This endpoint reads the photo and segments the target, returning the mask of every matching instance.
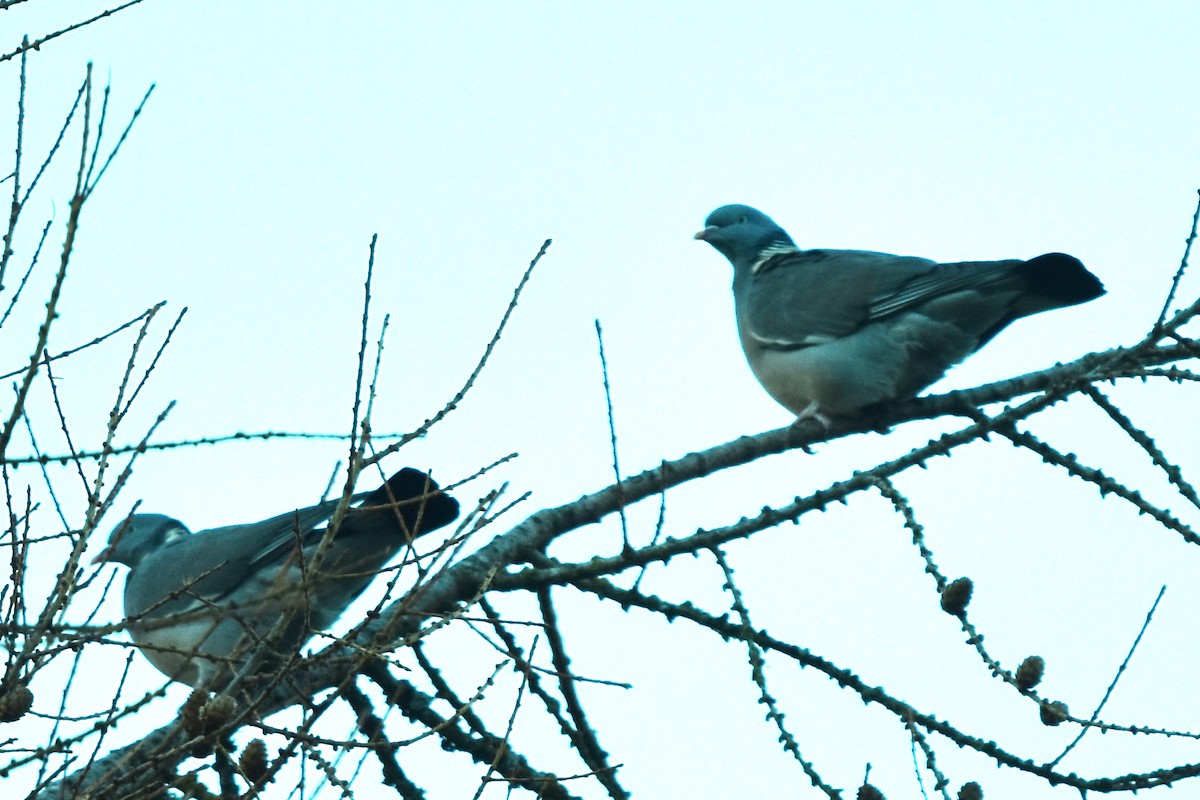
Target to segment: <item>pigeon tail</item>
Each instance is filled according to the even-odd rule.
[[[1063,253],[1048,253],[1026,261],[1020,269],[1029,284],[1029,291],[1051,303],[1050,307],[1063,307],[1083,303],[1104,295],[1105,290],[1100,280],[1085,268],[1079,259]]]
[[[404,468],[390,477],[385,484],[367,494],[359,508],[365,511],[373,506],[386,506],[379,512],[393,514],[398,511],[403,521],[406,532],[413,538],[440,528],[453,522],[459,516],[459,503],[441,490],[439,486],[427,473],[411,468]]]

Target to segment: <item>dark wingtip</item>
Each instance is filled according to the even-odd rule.
[[[1075,305],[1095,299],[1105,294],[1105,290],[1100,280],[1086,268],[1078,258],[1062,253],[1048,253],[1029,260],[1025,263],[1026,275],[1034,292],[1054,301],[1059,306]]]
[[[456,500],[441,490],[438,484],[425,472],[411,468],[404,468],[391,476],[385,484],[367,495],[363,502],[364,506],[389,504],[395,501],[406,524],[413,537],[425,534],[454,522],[459,517],[460,507]],[[404,502],[417,500],[421,502]]]

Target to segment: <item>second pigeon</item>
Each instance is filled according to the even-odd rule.
[[[760,211],[745,205],[726,205],[711,213],[696,238],[709,243],[732,262],[736,321],[742,346],[755,378],[774,399],[802,419],[849,415],[876,403],[913,396],[942,377],[948,369],[987,343],[1013,320],[1036,313],[1086,302],[1104,294],[1103,284],[1074,257],[1056,252],[1029,259],[945,263],[868,251],[820,249],[801,250],[781,227]]]

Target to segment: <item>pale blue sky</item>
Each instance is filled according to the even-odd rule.
[[[376,232],[375,323],[392,313],[375,430],[411,429],[453,395],[482,351],[522,270],[546,237],[554,240],[489,368],[457,414],[390,464],[432,467],[440,480],[458,479],[512,450],[522,457],[498,476],[534,493],[528,512],[604,487],[612,474],[593,319],[603,322],[625,472],[790,421],[753,381],[735,339],[727,262],[692,236],[712,208],[733,201],[760,206],[805,246],[857,247],[944,259],[1026,257],[1057,249],[1079,256],[1108,286],[1105,299],[1017,324],[936,388],[965,388],[1135,340],[1154,320],[1180,255],[1200,183],[1200,7],[1190,3],[715,3],[147,3],[49,44],[29,59],[26,154],[36,161],[51,141],[90,59],[101,83],[111,78],[109,141],[151,82],[158,86],[119,158],[89,204],[50,348],[74,347],[163,299],[190,312],[127,428],[131,439],[171,400],[178,400],[160,439],[265,430],[347,430],[368,243]],[[946,571],[977,580],[976,613],[996,653],[1014,665],[1029,652],[1048,658],[1047,692],[1081,711],[1099,698],[1162,582],[1168,599],[1107,715],[1115,721],[1183,728],[1195,723],[1195,552],[1005,443],[979,444],[902,481]],[[882,501],[866,499],[730,549],[757,622],[988,738],[1019,737],[1019,754],[1048,759],[1071,735],[1028,724],[1031,711],[990,680],[944,615],[905,533]],[[573,604],[563,595],[569,646],[581,674],[635,683],[635,691],[590,690],[591,714],[628,787],[642,797],[816,796],[778,747],[748,682],[744,652],[644,616]],[[173,513],[197,529],[255,519],[310,501],[323,489],[341,444],[269,442],[175,451],[144,457],[120,504]],[[948,420],[863,436],[754,464],[671,494],[667,533],[731,523],[957,427]],[[890,799],[918,796],[903,730],[823,679],[777,662],[768,674],[806,754],[830,781],[852,791],[867,759]],[[123,344],[62,365],[63,395],[82,447],[97,445],[127,352]],[[1135,482],[1146,467],[1095,410],[1077,401],[1038,419],[1036,433]],[[1122,387],[1113,394],[1182,460],[1194,453],[1193,392]],[[1069,769],[1105,776],[1197,759],[1194,746],[1092,735]],[[939,743],[939,757],[956,782],[980,779],[991,797],[1068,797]],[[691,595],[719,614],[729,606],[711,562],[651,569],[645,588],[677,600]],[[84,16],[94,4],[27,3],[0,13],[0,51]],[[27,258],[44,216],[65,217],[72,156],[34,198],[16,251]],[[472,792],[479,770],[430,750],[430,764],[457,764],[462,774],[412,773],[436,797]],[[7,369],[27,358],[41,305],[31,302],[0,343]],[[11,152],[18,66],[0,65],[0,152]],[[564,558],[618,550],[617,528],[605,525],[563,541]],[[473,688],[498,658],[466,642],[462,681]],[[32,407],[46,451],[61,452],[44,391]],[[63,502],[78,525],[85,502],[73,483]],[[177,691],[147,718],[164,721],[184,695]],[[547,755],[538,761],[566,773],[572,762]],[[635,513],[645,537],[656,508]],[[506,713],[500,692],[489,713]]]

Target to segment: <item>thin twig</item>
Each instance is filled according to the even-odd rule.
[[[1152,620],[1155,612],[1165,593],[1167,588],[1164,584],[1160,589],[1129,651],[1117,670],[1104,695],[1088,720],[1093,723],[1099,718],[1100,713],[1112,695],[1119,681],[1125,672],[1132,658]],[[1047,765],[1052,768],[1058,765],[1071,750],[1075,748],[1092,727],[1085,726],[1071,743],[1067,745],[1061,753]]]
[[[144,0],[130,0],[124,4],[105,11],[88,19],[59,30],[38,39],[31,43],[25,42],[15,50],[9,53],[0,55],[0,63],[9,60],[30,50],[39,50],[42,45],[61,36],[84,27],[99,20],[110,16],[142,2]]]
[[[1172,279],[1171,285],[1159,316],[1152,330],[1152,335],[1162,329],[1178,288],[1189,263],[1191,249],[1197,237],[1197,230],[1200,223],[1200,189],[1196,192],[1198,196],[1197,205],[1194,213],[1189,235],[1185,241],[1185,248],[1180,265]]]
[[[615,485],[619,493],[621,490],[621,473],[619,463],[616,429],[608,367],[605,351],[602,328],[598,318],[594,322],[597,339],[600,362],[602,371],[603,385],[610,439],[610,446]],[[629,552],[631,548],[628,532],[628,522],[623,502],[618,509],[618,513],[622,532],[623,552]]]
[[[392,444],[369,459],[368,464],[377,462],[397,451],[410,441],[421,438],[436,424],[450,413],[455,410],[473,386],[489,359],[518,304],[519,299],[534,270],[552,243],[552,239],[546,239],[520,279],[509,303],[493,335],[476,366],[463,385],[450,401],[431,418],[422,423],[417,429],[400,440]]]

